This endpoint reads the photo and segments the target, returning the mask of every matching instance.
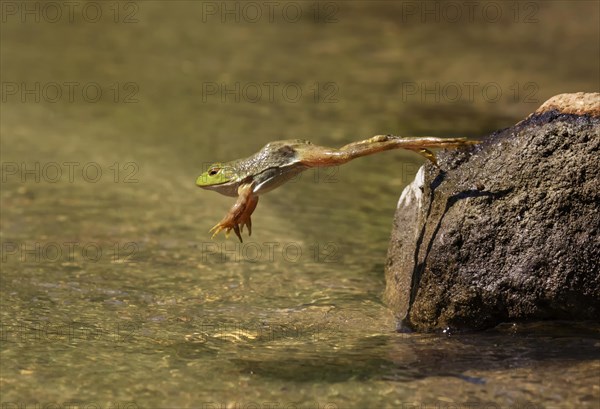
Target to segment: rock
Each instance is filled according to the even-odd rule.
[[[512,127],[492,134],[479,145],[466,150],[447,151],[439,155],[440,171],[429,163],[421,168],[413,182],[402,193],[395,216],[386,269],[386,300],[400,321],[400,328],[426,331],[444,329],[483,329],[503,322],[558,319],[575,320],[598,320],[600,316],[600,121],[600,93],[558,94],[525,120]]]
[[[578,92],[580,93],[562,94],[556,95],[547,101],[533,114],[529,117],[539,114],[555,110],[556,111],[565,114],[584,115],[588,115],[596,117],[600,117],[600,94],[596,93],[590,93]]]

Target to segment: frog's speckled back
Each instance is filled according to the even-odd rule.
[[[263,171],[270,168],[284,168],[290,166],[297,165],[300,160],[297,149],[299,147],[305,147],[313,144],[309,141],[300,139],[294,139],[292,140],[284,140],[271,142],[266,145],[258,152],[247,159],[242,161],[237,161],[237,167],[241,172],[246,174],[257,173],[257,171]]]

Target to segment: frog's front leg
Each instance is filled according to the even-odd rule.
[[[249,235],[251,235],[251,216],[257,205],[258,201],[258,196],[253,193],[254,185],[250,183],[241,185],[238,189],[238,199],[223,219],[209,231],[213,233],[212,238],[213,238],[220,232],[224,230],[227,237],[232,229],[241,242],[243,242],[241,235],[241,232],[245,224],[247,226]]]

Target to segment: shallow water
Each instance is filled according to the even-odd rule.
[[[0,127],[2,160],[1,384],[4,407],[78,403],[83,407],[323,408],[410,407],[600,407],[600,327],[597,323],[508,325],[478,334],[396,334],[394,318],[381,302],[384,264],[392,217],[401,188],[412,180],[422,160],[407,152],[390,152],[324,171],[311,171],[262,198],[253,219],[254,233],[242,243],[221,238],[211,241],[207,231],[226,213],[233,199],[195,188],[194,179],[210,162],[247,156],[272,139],[305,138],[320,144],[336,146],[381,133],[478,136],[516,123],[555,93],[598,89],[598,5],[593,2],[516,3],[502,8],[507,17],[494,22],[480,16],[460,23],[420,16],[403,7],[421,3],[288,2],[303,11],[303,18],[277,14],[254,22],[241,10],[223,18],[221,2],[87,2],[102,12],[97,22],[77,13],[53,23],[50,8],[36,16],[4,8],[1,32],[2,104]]]

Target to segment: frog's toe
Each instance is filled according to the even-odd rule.
[[[252,224],[251,219],[249,216],[248,219],[245,224],[247,227],[248,231],[248,235],[251,236],[252,232]]]
[[[241,196],[225,217],[209,231],[213,233],[213,238],[221,231],[225,230],[226,238],[232,229],[240,241],[243,242],[241,234],[245,225],[248,229],[248,234],[251,235],[251,230],[252,224],[250,218],[251,215],[255,209],[258,201],[258,196],[247,195],[245,196]]]
[[[243,231],[245,225],[246,226],[248,231],[248,235],[251,236],[252,230],[252,224],[251,219],[249,216],[246,220],[240,221],[240,231],[244,232]]]
[[[252,232],[252,225],[251,216],[256,208],[258,201],[258,196],[253,196],[250,200],[247,207],[244,209],[243,213],[239,216],[237,220],[240,225],[242,232],[245,225],[248,231],[248,235],[251,236]]]
[[[233,229],[236,235],[243,244],[243,241],[240,230],[240,226],[238,224],[234,224],[234,225]]]
[[[239,238],[240,242],[243,242],[240,231],[240,225],[234,221],[229,221],[225,222],[221,222],[214,226],[209,232],[213,233],[211,239],[218,235],[223,230],[227,239],[232,229],[238,238]]]
[[[211,237],[212,238],[213,238],[221,232],[224,231],[224,232],[227,237],[230,231],[231,231],[232,227],[229,223],[225,223],[221,221],[208,231],[211,233],[213,233]]]
[[[212,233],[211,239],[215,239],[213,238],[220,233],[224,228],[221,224],[222,223],[219,223],[211,228],[208,233]]]
[[[419,148],[421,149],[415,149],[414,151],[430,161],[433,165],[439,168],[439,167],[436,156],[433,152],[429,150],[424,148]]]

